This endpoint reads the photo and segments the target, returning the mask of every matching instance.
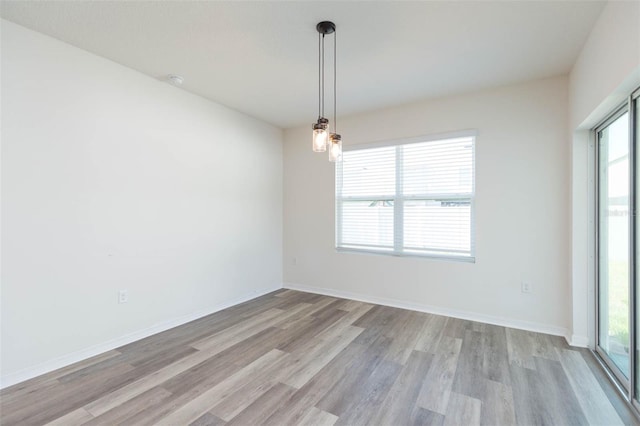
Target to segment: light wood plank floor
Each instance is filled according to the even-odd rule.
[[[247,425],[259,424],[272,425],[398,425],[431,424],[437,425],[632,424],[635,420],[595,363],[590,352],[569,347],[563,338],[428,314],[288,290],[281,290],[3,390],[0,395],[2,425],[76,424]]]

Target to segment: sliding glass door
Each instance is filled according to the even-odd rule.
[[[637,408],[640,391],[640,359],[638,355],[639,342],[636,331],[640,324],[640,286],[637,273],[640,269],[640,247],[636,229],[640,229],[640,222],[636,212],[640,210],[640,157],[637,137],[640,126],[640,118],[637,113],[639,89],[614,113],[595,130],[596,148],[597,184],[596,293],[596,351],[625,390],[628,398]]]
[[[599,283],[598,300],[599,308],[598,340],[601,353],[613,367],[621,380],[628,382],[630,369],[630,323],[629,296],[630,292],[629,267],[630,252],[629,247],[630,225],[629,217],[630,195],[629,116],[628,111],[621,111],[597,131],[599,192],[598,197],[599,254],[598,259],[598,279]]]

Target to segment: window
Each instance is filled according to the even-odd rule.
[[[343,161],[336,166],[336,245],[338,250],[369,252],[396,255],[414,255],[474,261],[474,161],[475,135],[469,131],[446,137],[426,137],[366,146],[346,147],[343,156]]]
[[[595,143],[595,222],[596,226],[595,233],[595,314],[595,351],[624,390],[625,396],[637,410],[640,406],[640,341],[638,334],[640,323],[640,218],[638,212],[640,207],[640,87],[624,101],[624,103],[593,130],[593,139]]]

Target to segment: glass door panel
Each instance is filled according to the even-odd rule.
[[[629,149],[629,114],[626,112],[598,132],[598,172],[599,176],[598,197],[598,255],[598,302],[599,306],[598,325],[598,345],[601,353],[623,379],[629,380],[630,375],[630,323],[629,292],[630,288],[629,275],[629,239],[630,231],[629,220],[630,190],[629,186],[630,172]]]

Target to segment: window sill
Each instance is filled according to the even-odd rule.
[[[368,255],[392,257],[403,258],[419,258],[427,260],[444,261],[462,263],[471,263],[475,264],[476,262],[475,256],[463,256],[441,255],[428,254],[408,253],[385,252],[383,251],[336,247],[335,250],[338,253],[364,255]]]

